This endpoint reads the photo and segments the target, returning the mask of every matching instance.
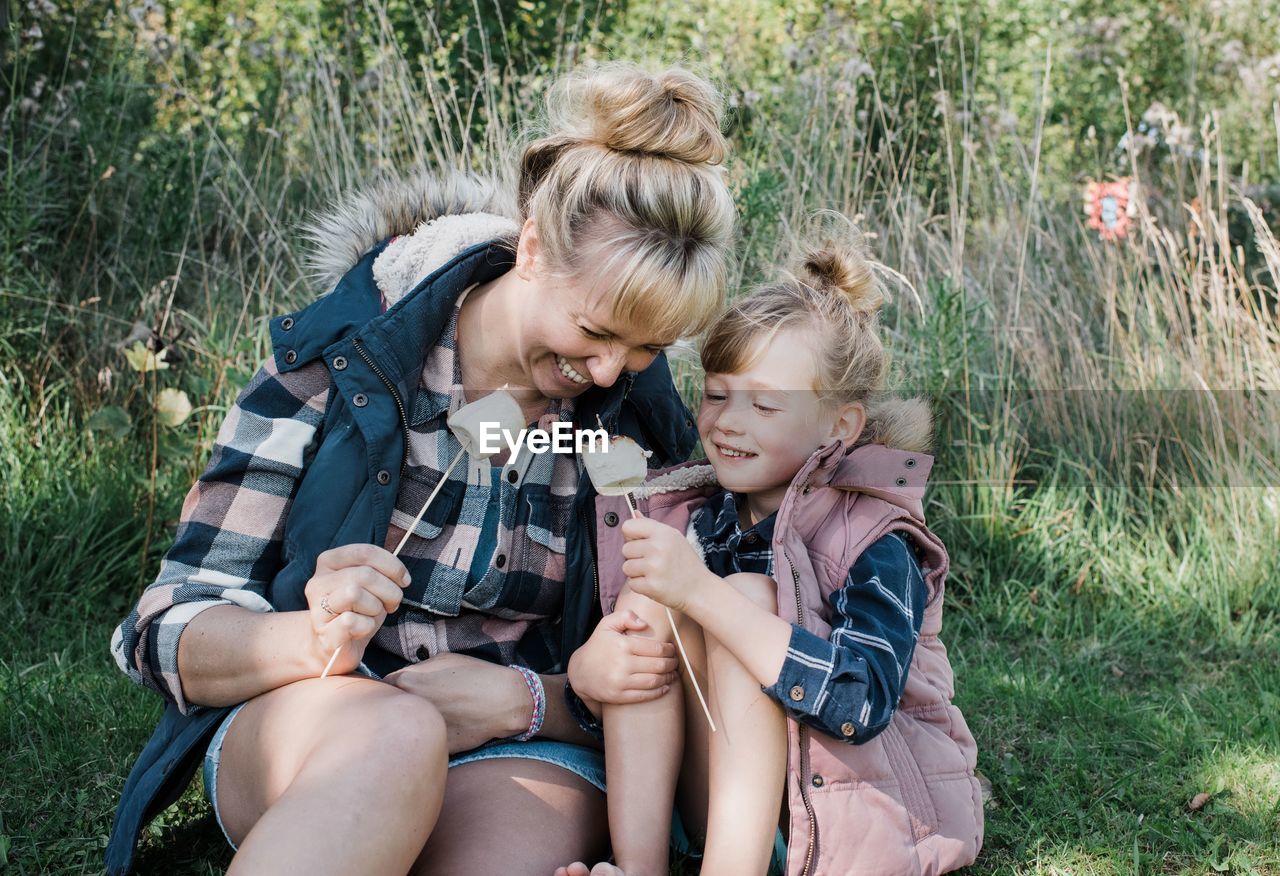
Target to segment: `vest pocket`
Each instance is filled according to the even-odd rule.
[[[898,781],[903,804],[908,816],[913,839],[917,843],[938,830],[938,816],[922,773],[910,748],[895,720],[883,731],[879,738],[884,740],[884,750],[892,771]]]

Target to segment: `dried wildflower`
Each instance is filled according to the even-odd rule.
[[[193,409],[187,394],[181,390],[169,387],[160,391],[156,400],[155,407],[161,422],[168,426],[175,427],[182,424],[190,415]]]
[[[138,341],[123,352],[127,361],[134,370],[143,373],[168,369],[170,364],[165,361],[167,350],[162,349],[157,352],[148,348],[144,342]]]

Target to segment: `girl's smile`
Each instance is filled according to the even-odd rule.
[[[813,453],[834,438],[852,442],[861,428],[861,407],[824,405],[816,389],[816,366],[810,351],[815,340],[809,330],[789,329],[762,340],[751,364],[737,374],[707,373],[705,390],[698,416],[698,427],[703,447],[722,487],[745,496],[748,515],[753,525],[777,510],[792,479]]]

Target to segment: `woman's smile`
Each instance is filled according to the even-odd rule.
[[[555,362],[562,374],[567,378],[571,385],[584,386],[588,386],[591,382],[590,378],[585,376],[575,369],[566,358],[559,354],[555,354]]]

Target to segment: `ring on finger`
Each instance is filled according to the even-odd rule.
[[[322,597],[319,604],[321,609],[331,616],[336,617],[339,613],[333,610],[330,606],[328,600],[328,595]]]

